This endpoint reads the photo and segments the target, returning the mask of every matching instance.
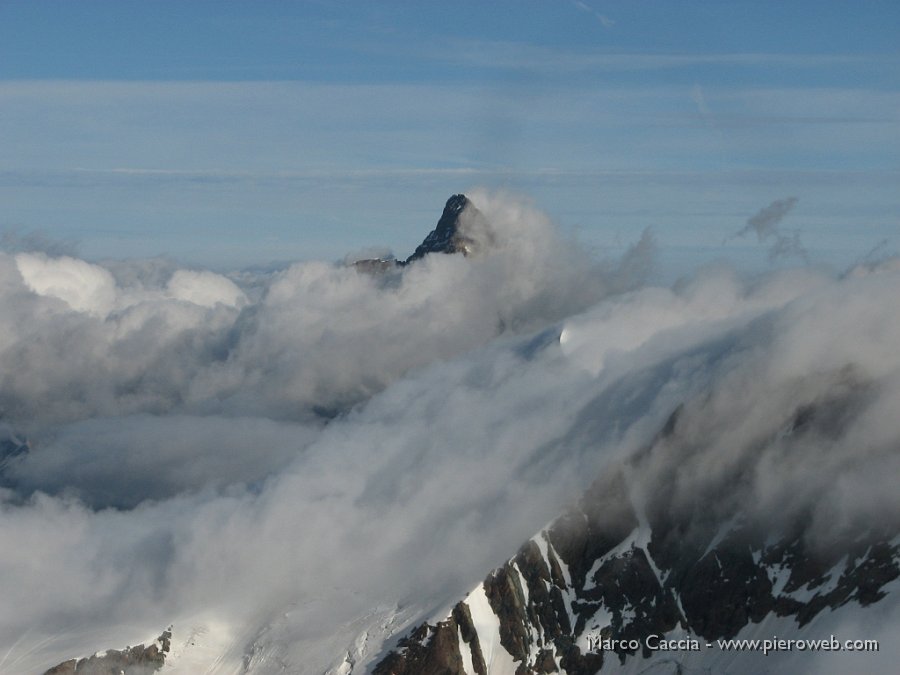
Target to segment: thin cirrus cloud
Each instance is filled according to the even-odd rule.
[[[67,169],[109,170],[121,167],[147,170],[266,171],[358,171],[429,167],[456,169],[508,167],[535,170],[549,166],[629,169],[636,160],[625,152],[627,145],[647,139],[665,159],[684,159],[686,168],[697,165],[670,129],[696,124],[696,113],[685,106],[698,91],[696,86],[606,87],[599,91],[576,88],[555,90],[509,85],[487,93],[478,87],[450,85],[330,85],[299,83],[226,83],[6,82],[0,88],[6,114],[0,132],[8,150],[4,171]],[[856,147],[890,142],[897,117],[883,112],[896,109],[896,93],[866,89],[814,88],[743,88],[703,86],[703,116],[730,118],[738,114],[761,129],[756,135],[729,138],[730,161],[737,163],[753,144],[765,138],[766,131],[794,123],[803,130],[803,136],[786,140],[806,152],[805,137],[819,140],[821,152],[828,152],[830,169],[849,163]],[[486,133],[525,104],[530,115],[513,126],[517,136],[532,143],[520,150],[487,141]],[[716,152],[718,139],[697,134],[686,139],[702,157]],[[817,122],[825,126],[846,125],[850,138],[832,138],[833,130],[817,127]],[[451,129],[454,142],[449,145],[433,136],[437,128]],[[575,134],[587,119],[591,120],[591,134]],[[357,125],[360,105],[366,105],[366,124]],[[572,142],[575,136],[588,143],[581,150]],[[812,163],[801,155],[794,162]],[[574,159],[561,161],[566,152]],[[655,160],[647,155],[642,165]]]
[[[808,69],[817,69],[841,66],[862,69],[873,66],[885,67],[895,61],[894,56],[822,53],[799,54],[783,52],[659,53],[574,50],[510,41],[497,41],[457,40],[450,43],[450,49],[444,48],[424,53],[437,60],[442,60],[491,69],[505,69],[564,72],[578,71],[589,72],[666,71],[676,69],[690,69],[700,67],[746,67]]]
[[[840,76],[845,70],[873,72],[893,59],[890,55],[743,53],[632,53],[450,37],[429,46],[413,45],[423,58],[453,65],[452,72],[519,69],[536,75],[399,82],[376,78],[370,82],[6,80],[0,84],[4,115],[0,123],[0,192],[6,208],[0,222],[1,231],[54,231],[59,239],[80,241],[82,255],[91,258],[165,254],[221,269],[288,258],[340,258],[357,246],[377,245],[399,250],[415,244],[447,194],[474,182],[526,192],[597,248],[610,247],[630,233],[653,226],[663,251],[704,240],[718,242],[776,194],[795,194],[804,201],[796,224],[817,234],[806,241],[811,257],[848,263],[896,230],[894,190],[898,144],[897,93],[877,79]],[[566,75],[575,71],[599,76],[589,86]],[[690,216],[719,202],[729,205],[695,220]],[[819,183],[843,175],[832,190],[822,190]],[[764,72],[760,80],[743,77],[747,73]],[[685,188],[671,188],[674,175]],[[629,177],[628,191],[616,189]]]
[[[579,0],[573,0],[573,5],[578,9],[591,15],[598,20],[598,21],[603,27],[608,29],[613,27],[616,22],[606,15],[601,13],[586,3]]]

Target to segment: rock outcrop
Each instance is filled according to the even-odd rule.
[[[127,647],[123,650],[110,650],[85,658],[68,660],[46,671],[43,675],[151,675],[162,668],[171,646],[171,628],[161,634],[159,638],[148,646]]]

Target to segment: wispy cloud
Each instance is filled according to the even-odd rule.
[[[611,28],[615,25],[615,21],[598,11],[582,0],[572,0],[572,4],[578,9],[591,15],[597,19],[604,28]]]
[[[776,200],[749,218],[745,226],[733,235],[740,238],[755,232],[759,243],[769,243],[769,257],[773,260],[793,256],[797,256],[805,259],[808,255],[800,240],[799,232],[786,232],[780,227],[781,222],[795,206],[798,201],[797,197],[788,197],[783,199]]]
[[[0,229],[45,230],[57,238],[80,240],[86,257],[181,252],[197,263],[239,265],[290,257],[340,257],[360,245],[398,246],[413,241],[430,222],[434,204],[475,182],[529,192],[569,225],[590,228],[600,246],[620,228],[664,227],[682,244],[699,228],[718,227],[768,199],[773,191],[804,195],[805,215],[833,224],[829,236],[868,238],[851,246],[854,258],[888,233],[880,230],[866,236],[850,218],[884,228],[895,220],[883,216],[894,204],[891,172],[897,169],[899,95],[889,90],[840,88],[736,87],[705,83],[589,87],[563,86],[539,78],[538,82],[505,82],[487,89],[469,84],[331,85],[297,82],[0,82],[3,115],[0,121],[0,190],[4,205]],[[706,221],[692,219],[699,193],[713,181],[720,189],[702,209],[718,211]],[[805,188],[826,183],[836,188],[809,193]],[[196,238],[199,232],[215,234],[215,243]],[[250,222],[262,236],[250,235]],[[193,235],[194,249],[183,245]]]
[[[438,60],[447,60],[473,66],[488,68],[564,72],[581,71],[620,72],[684,69],[702,66],[745,67],[772,67],[797,69],[826,68],[838,66],[853,66],[862,67],[874,63],[885,63],[896,59],[892,57],[845,54],[796,54],[776,52],[664,53],[630,52],[611,52],[547,47],[529,43],[504,41],[470,41],[456,40],[446,48],[426,52],[426,56]]]

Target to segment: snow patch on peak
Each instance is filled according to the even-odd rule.
[[[470,611],[473,625],[477,633],[482,652],[488,671],[492,675],[516,675],[517,665],[513,658],[502,645],[500,639],[500,621],[494,612],[485,593],[484,585],[480,584],[475,590],[468,595],[464,601]]]

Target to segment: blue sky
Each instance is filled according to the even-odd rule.
[[[286,259],[335,258],[368,245],[385,245],[406,256],[435,222],[447,195],[478,185],[524,194],[600,253],[614,252],[652,227],[671,267],[724,257],[767,265],[764,247],[750,238],[730,238],[755,213],[776,199],[798,198],[782,226],[798,234],[813,260],[848,265],[874,249],[887,253],[900,247],[900,67],[900,2],[588,2],[220,2],[181,1],[52,2],[4,0],[0,13],[0,229],[22,238],[33,232],[73,244],[87,258],[169,255],[192,264],[229,267]]]

